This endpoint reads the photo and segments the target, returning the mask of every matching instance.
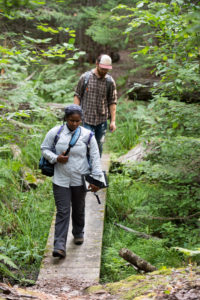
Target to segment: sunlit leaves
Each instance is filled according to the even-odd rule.
[[[199,48],[200,40],[199,36],[200,6],[191,4],[181,0],[175,0],[170,3],[146,1],[140,1],[133,7],[122,6],[118,5],[115,9],[120,11],[119,15],[115,17],[118,20],[127,18],[127,27],[124,33],[129,39],[140,31],[147,31],[146,35],[144,34],[140,44],[137,45],[137,51],[133,52],[134,58],[142,60],[142,57],[154,67],[155,74],[161,76],[162,82],[165,82],[162,87],[169,97],[170,94],[176,99],[180,99],[182,94],[190,93],[195,90],[198,91],[200,86],[199,69],[195,67],[199,60]],[[128,14],[131,10],[132,15]],[[149,33],[150,38],[147,38]]]
[[[23,35],[24,38],[29,41],[33,43],[40,44],[44,43],[44,44],[49,42],[53,39],[52,38],[40,39],[35,39],[28,36]]]
[[[50,26],[46,27],[43,25],[38,25],[37,28],[38,29],[44,32],[49,32],[47,33],[55,34],[59,33],[59,30],[56,30],[51,27]]]

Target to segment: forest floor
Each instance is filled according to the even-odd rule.
[[[200,268],[190,266],[183,269],[169,269],[141,275],[135,275],[131,276],[126,279],[119,282],[102,285],[92,285],[92,283],[86,282],[80,282],[66,278],[62,278],[62,280],[51,282],[44,281],[37,285],[27,288],[20,288],[17,286],[11,287],[5,284],[0,284],[0,299],[14,300],[18,300],[22,299],[26,300],[30,299],[43,300],[113,300],[127,299],[144,300],[200,300]]]

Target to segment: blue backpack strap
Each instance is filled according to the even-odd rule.
[[[64,155],[68,155],[70,151],[71,148],[75,145],[79,138],[81,133],[81,127],[78,127],[73,134],[69,143],[69,145]]]
[[[70,141],[69,146],[70,148],[74,146],[78,140],[80,136],[81,132],[81,128],[79,127],[78,127],[73,134]]]

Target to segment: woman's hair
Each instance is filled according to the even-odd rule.
[[[71,104],[73,105],[70,105],[66,107],[65,106],[64,113],[65,111],[64,120],[65,122],[67,118],[71,115],[75,114],[79,114],[82,119],[83,112],[82,114],[82,110],[80,106],[75,104]]]

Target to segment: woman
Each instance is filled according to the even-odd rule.
[[[52,147],[55,138],[61,126],[56,126],[48,132],[41,146],[42,154],[50,163],[55,163],[53,181],[53,192],[57,210],[56,217],[54,241],[54,249],[52,255],[55,257],[65,258],[66,254],[66,243],[69,225],[70,213],[70,203],[72,207],[72,233],[74,237],[74,244],[81,245],[84,241],[85,208],[85,201],[86,193],[83,186],[81,175],[89,172],[89,167],[87,155],[88,143],[89,143],[90,164],[92,177],[98,180],[102,181],[103,177],[98,146],[94,136],[91,137],[91,131],[81,126],[82,111],[79,105],[73,104],[66,107],[65,110],[64,122],[66,121],[59,135],[59,138],[55,146],[56,153],[52,152]],[[69,143],[73,134],[78,127],[80,127],[80,135],[75,145],[71,148],[69,153],[66,156],[66,150],[68,149]],[[95,192],[100,188],[92,184],[90,186],[92,191]]]

